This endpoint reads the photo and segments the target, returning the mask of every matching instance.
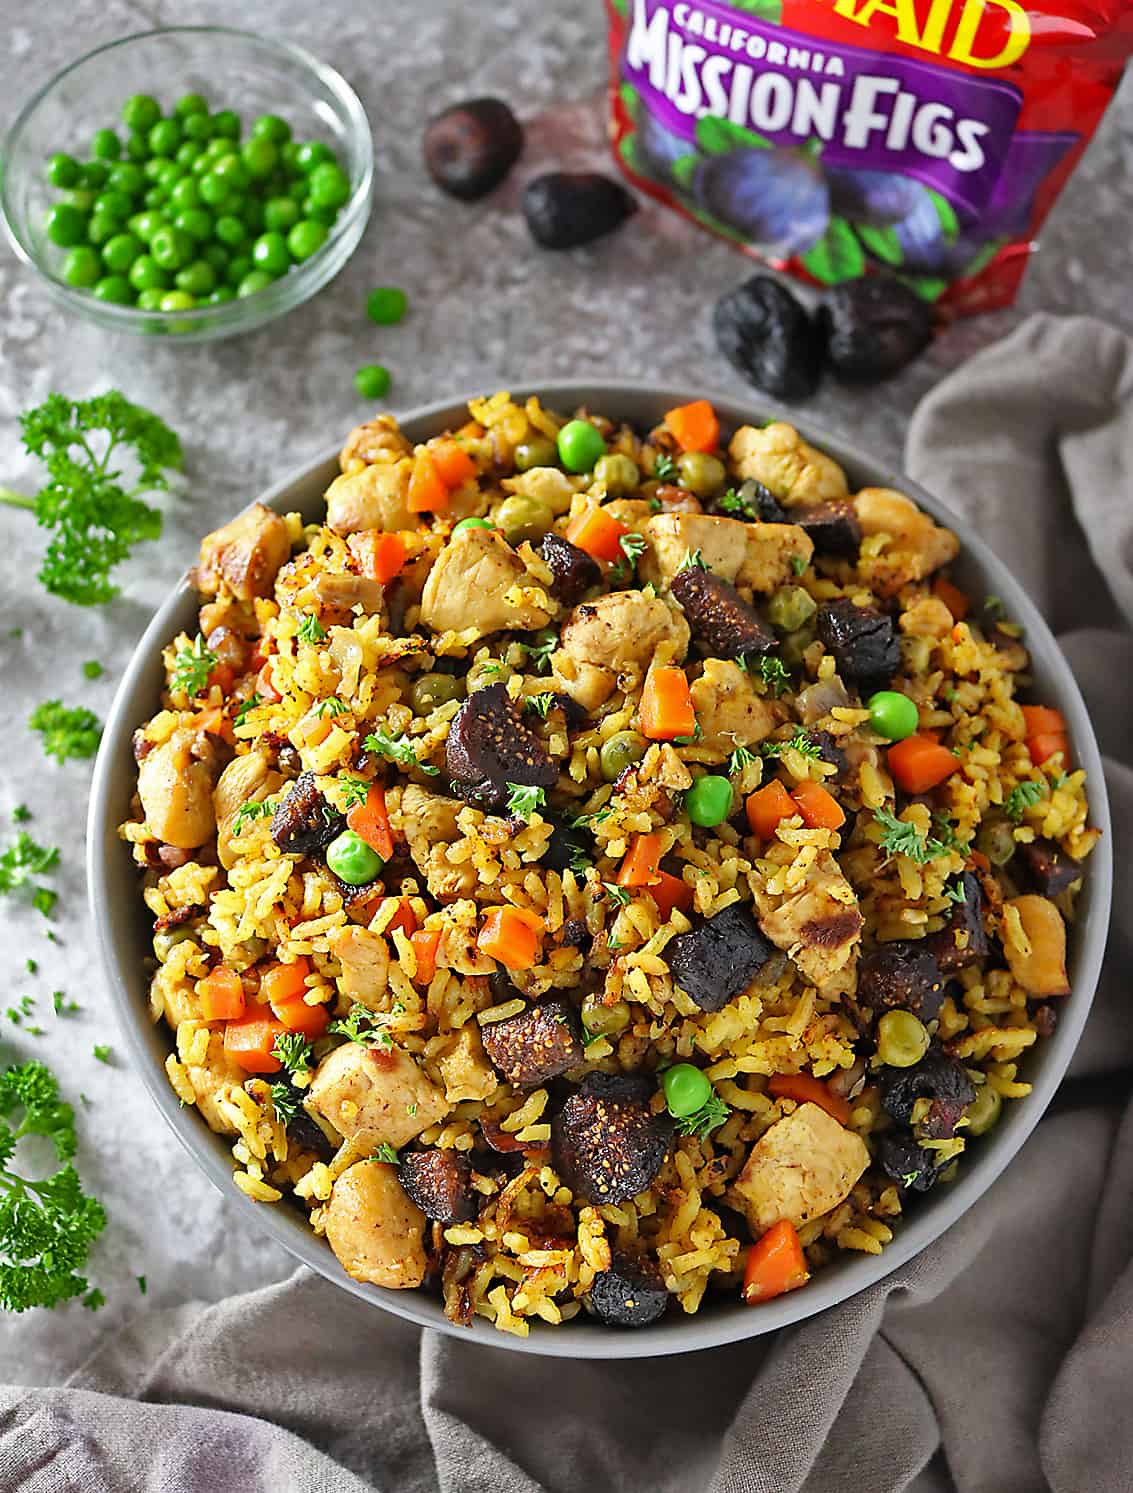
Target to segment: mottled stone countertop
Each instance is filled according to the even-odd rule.
[[[0,126],[67,56],[151,25],[229,21],[297,41],[344,71],[372,119],[379,169],[374,214],[359,250],[337,281],[281,323],[246,337],[204,347],[109,336],[63,314],[5,246],[0,254],[0,478],[15,487],[36,481],[18,440],[17,414],[55,388],[78,398],[112,385],[165,416],[184,436],[188,477],[166,504],[166,533],[121,571],[122,598],[90,613],[49,598],[34,580],[41,540],[28,516],[0,509],[0,761],[0,827],[16,803],[31,806],[35,837],[63,848],[58,945],[47,941],[37,913],[0,905],[2,1002],[31,993],[45,1037],[26,1035],[0,1015],[5,1052],[48,1057],[81,1107],[81,1172],[112,1218],[92,1266],[109,1303],[100,1311],[33,1312],[3,1324],[2,1376],[32,1383],[61,1381],[97,1338],[143,1304],[134,1278],[147,1277],[147,1305],[215,1298],[287,1273],[291,1263],[279,1249],[235,1222],[233,1211],[189,1163],[126,1064],[95,960],[81,865],[88,764],[49,764],[24,725],[32,706],[49,695],[103,711],[146,619],[193,557],[197,538],[286,471],[335,441],[365,413],[351,386],[353,370],[369,360],[389,364],[395,411],[460,390],[518,389],[537,376],[633,376],[736,391],[742,383],[714,350],[709,315],[716,297],[751,271],[736,252],[650,202],[617,237],[567,256],[536,251],[515,208],[523,180],[553,165],[606,167],[604,18],[598,0],[480,6],[456,0],[417,0],[410,6],[248,0],[238,9],[205,0],[46,0],[8,6],[0,71]],[[1029,311],[1088,312],[1133,331],[1127,252],[1133,220],[1133,91],[1127,82],[1050,221],[1017,308],[955,325],[903,376],[881,389],[852,392],[827,385],[807,413],[887,461],[899,462],[907,419],[921,394],[981,345],[1006,333]],[[420,168],[420,132],[425,119],[445,102],[492,91],[511,99],[527,125],[527,151],[512,180],[485,202],[462,208],[441,197]],[[396,329],[374,329],[363,314],[364,292],[374,284],[402,284],[410,295],[411,315]],[[67,1019],[52,1015],[50,992],[59,987],[83,1009]],[[96,657],[107,669],[100,683],[85,682],[79,665]],[[94,1043],[117,1049],[110,1066],[93,1060]]]

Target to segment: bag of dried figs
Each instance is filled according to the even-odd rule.
[[[609,0],[612,131],[617,159],[638,186],[765,262],[825,286],[881,270],[900,277],[923,298],[965,313],[1006,305],[1014,298],[1040,226],[1098,125],[1133,46],[1133,6],[1123,0],[693,0]]]

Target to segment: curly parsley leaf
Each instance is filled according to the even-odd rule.
[[[1021,823],[1025,809],[1035,806],[1047,796],[1047,786],[1045,782],[1037,780],[1029,780],[1018,784],[1009,791],[1004,803],[1004,811],[1008,819],[1017,824]]]
[[[760,751],[765,757],[780,756],[787,750],[792,750],[811,760],[821,760],[821,747],[804,728],[798,727],[790,738],[784,741],[766,742],[761,744]]]
[[[605,893],[618,908],[626,907],[632,896],[630,888],[603,881],[602,886]]]
[[[399,1164],[399,1154],[396,1148],[386,1141],[377,1146],[369,1159],[395,1166]]]
[[[533,813],[545,807],[546,801],[546,794],[544,789],[535,786],[521,785],[508,782],[506,786],[509,791],[506,806],[509,815],[520,817],[528,821]]]
[[[551,636],[542,638],[537,644],[524,644],[528,657],[529,662],[537,673],[544,673],[549,666],[550,657],[558,647],[558,637],[553,632]]]
[[[248,800],[238,808],[232,821],[231,834],[234,837],[241,835],[248,824],[273,815],[276,808],[275,799],[267,798],[259,801]]]
[[[647,547],[645,539],[638,533],[625,533],[618,540],[621,556],[611,571],[611,577],[618,582],[632,575],[638,560]]]
[[[0,855],[0,895],[20,890],[31,890],[33,906],[45,916],[49,916],[57,900],[57,893],[45,887],[35,885],[33,878],[53,871],[58,865],[59,849],[40,846],[26,831],[20,830],[14,843]]]
[[[694,1135],[701,1139],[705,1138],[713,1131],[719,1128],[728,1118],[731,1112],[730,1108],[714,1090],[702,1107],[690,1115],[677,1120],[676,1125],[679,1133],[686,1135]]]
[[[244,724],[249,713],[263,703],[258,693],[254,692],[251,696],[241,702],[236,711],[234,718],[234,723],[238,727]]]
[[[315,707],[313,713],[317,718],[336,717],[347,712],[348,707],[334,695],[321,700]]]
[[[716,500],[716,507],[723,513],[736,515],[745,520],[752,521],[756,520],[758,515],[750,503],[736,489],[729,489]]]
[[[189,648],[180,650],[175,656],[170,682],[174,692],[183,692],[191,697],[201,693],[207,685],[208,678],[218,662],[217,656],[207,648],[204,639],[199,633]]]
[[[729,755],[727,769],[728,776],[737,776],[757,760],[754,754],[745,747],[738,747]]]
[[[656,457],[654,462],[653,475],[662,482],[669,482],[677,473],[678,469],[676,461],[668,452],[661,452]]]
[[[765,655],[759,659],[758,665],[759,675],[776,698],[790,685],[790,673],[786,666],[781,659],[775,656]]]
[[[72,401],[57,392],[20,417],[24,448],[46,466],[48,482],[33,498],[0,488],[0,503],[32,510],[39,525],[52,534],[37,578],[49,592],[77,605],[93,605],[111,600],[121,589],[109,581],[111,572],[139,542],[157,539],[161,532],[162,514],[140,500],[139,494],[168,489],[167,472],[182,468],[180,439],[155,414],[126,400],[120,392],[114,391],[83,401]],[[115,459],[131,451],[138,475],[133,486],[124,487]]]
[[[342,800],[342,804],[345,811],[363,805],[367,799],[370,785],[364,778],[345,775],[338,778],[338,783]]]
[[[436,775],[440,772],[438,767],[423,762],[418,759],[413,742],[403,734],[393,737],[384,728],[366,737],[364,743],[367,750],[402,765],[416,768],[429,775]]]
[[[71,758],[89,759],[96,752],[102,733],[102,724],[93,712],[83,707],[66,708],[60,700],[49,700],[37,706],[28,719],[29,728],[42,734],[44,753],[62,763]]]
[[[276,1057],[287,1072],[295,1076],[303,1076],[310,1072],[312,1052],[311,1042],[299,1032],[286,1032],[276,1034],[271,1054]]]
[[[88,660],[83,663],[82,667],[82,671],[85,678],[92,681],[101,678],[105,671],[103,665],[97,660]]]
[[[328,634],[314,614],[307,614],[297,630],[296,635],[300,642],[310,644],[316,644],[324,640]]]
[[[880,840],[880,847],[889,854],[901,854],[918,864],[926,864],[933,859],[945,856],[950,853],[949,847],[936,838],[927,837],[913,824],[899,819],[888,809],[880,808],[875,811],[874,820],[884,830]]]
[[[550,710],[556,704],[556,696],[552,693],[543,693],[536,695],[529,696],[524,700],[525,707],[531,710],[542,719],[546,720]]]
[[[385,1027],[385,1017],[356,1002],[351,1008],[346,1018],[332,1021],[327,1028],[328,1032],[340,1035],[363,1046],[389,1050],[393,1045],[392,1037]]]
[[[808,562],[802,555],[796,555],[791,558],[791,567],[793,574],[797,577],[801,577],[807,568]]]
[[[707,571],[709,567],[704,560],[700,549],[686,550],[684,556],[679,567],[678,572],[693,568]]]
[[[269,1092],[270,1101],[276,1118],[286,1129],[298,1114],[301,1106],[300,1096],[297,1090],[287,1083],[280,1081],[270,1085]]]

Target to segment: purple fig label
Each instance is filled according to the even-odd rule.
[[[633,0],[621,71],[661,130],[675,142],[687,141],[689,153],[697,150],[697,122],[712,115],[774,147],[807,146],[820,155],[823,168],[876,173],[901,173],[951,201],[966,219],[980,218],[999,182],[1023,96],[1014,84],[797,33],[715,0]]]

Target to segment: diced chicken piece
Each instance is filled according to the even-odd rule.
[[[465,976],[486,976],[496,973],[498,967],[494,959],[478,945],[479,909],[469,894],[478,888],[478,878],[474,875],[470,886],[459,886],[450,894],[459,900],[450,901],[445,909],[437,960],[439,966]],[[429,884],[431,891],[435,884],[434,875],[430,871]]]
[[[951,530],[939,526],[908,497],[894,490],[882,488],[865,488],[856,494],[853,501],[865,537],[883,533],[891,537],[881,555],[864,558],[861,565],[868,584],[881,595],[894,595],[904,584],[924,579],[955,558],[959,550],[959,541]]]
[[[468,861],[453,866],[447,859],[448,846],[461,837],[456,818],[462,805],[454,800],[433,794],[416,784],[408,784],[402,792],[399,805],[391,814],[391,826],[405,835],[411,858],[426,880],[429,891],[436,897],[448,900],[470,894],[477,884],[478,874],[473,863]]]
[[[407,1197],[394,1166],[368,1159],[348,1167],[336,1180],[325,1213],[326,1239],[348,1275],[357,1280],[394,1289],[414,1288],[422,1284],[427,1267],[424,1245],[425,1214]]]
[[[785,422],[775,422],[763,428],[744,426],[737,430],[729,446],[729,453],[738,475],[745,480],[752,479],[761,483],[786,505],[811,505],[846,497],[849,489],[843,471],[831,458],[808,444],[794,427]]]
[[[314,587],[318,599],[320,622],[326,628],[338,625],[350,625],[357,615],[372,615],[381,611],[385,589],[381,583],[373,579],[348,573],[333,573],[324,571],[317,577]]]
[[[795,578],[795,561],[805,568],[814,553],[814,543],[798,525],[769,523],[749,524],[736,519],[701,514],[665,513],[654,515],[644,527],[649,548],[638,564],[642,579],[667,587],[690,556],[696,555],[709,571],[738,586],[768,593]]]
[[[771,1126],[754,1145],[731,1193],[757,1235],[785,1219],[797,1228],[842,1204],[870,1163],[868,1149],[859,1135],[845,1128],[817,1104],[806,1102]]]
[[[202,594],[215,595],[224,585],[239,600],[245,601],[269,595],[280,568],[290,554],[290,540],[286,523],[280,515],[258,502],[231,522],[205,537],[201,544],[199,563],[193,575],[194,584]]]
[[[345,1139],[351,1140],[360,1150],[369,1152],[383,1144],[400,1147],[448,1114],[450,1106],[411,1055],[396,1047],[387,1051],[348,1042],[329,1053],[318,1066],[309,1089],[309,1105],[325,1117]]]
[[[753,889],[760,912],[760,927],[776,946],[788,953],[805,977],[821,990],[833,984],[846,971],[859,946],[863,921],[856,894],[830,851],[822,851],[816,860],[805,888],[777,905],[756,884]]]
[[[560,648],[551,655],[551,666],[557,685],[587,711],[593,710],[611,695],[621,679],[631,686],[643,677],[659,646],[666,644],[675,662],[683,660],[689,643],[689,628],[683,616],[659,597],[648,597],[637,589],[611,593],[576,607],[561,630]]]
[[[218,859],[227,871],[239,856],[240,837],[232,834],[237,814],[245,803],[262,801],[276,792],[283,782],[282,776],[271,768],[267,754],[258,749],[233,759],[222,772],[213,794],[213,803],[217,827]]]
[[[379,414],[374,418],[355,427],[348,436],[340,454],[340,468],[345,472],[357,462],[371,463],[411,454],[411,444],[401,433],[395,418],[387,414]]]
[[[148,753],[138,766],[138,789],[147,825],[158,840],[181,849],[194,849],[204,844],[214,833],[216,821],[212,795],[215,773],[212,749],[197,731],[178,727],[168,740]]]
[[[647,499],[627,498],[615,498],[603,504],[603,511],[632,532],[643,533],[647,522],[655,515],[656,511]]]
[[[531,630],[546,626],[552,613],[534,599],[510,596],[515,590],[539,590],[518,556],[497,531],[473,528],[456,532],[437,558],[424,587],[421,602],[421,621],[435,632],[475,628],[480,637],[504,629]]]
[[[231,1060],[224,1051],[222,1031],[214,1030],[210,1034],[204,1063],[186,1065],[186,1073],[194,1092],[196,1105],[212,1131],[222,1134],[235,1134],[237,1128],[230,1118],[221,1111],[220,1104],[232,1091],[241,1087],[246,1076],[245,1071]]]
[[[420,516],[409,511],[408,494],[412,463],[408,458],[394,461],[382,461],[339,476],[332,482],[325,495],[327,506],[327,526],[342,536],[370,529],[390,531],[416,529],[420,526]]]
[[[469,1022],[461,1027],[446,1049],[437,1059],[437,1065],[445,1090],[446,1099],[452,1104],[473,1100],[486,1100],[494,1094],[499,1085],[498,1077],[485,1055],[476,1022]]]
[[[510,494],[521,494],[546,503],[556,517],[568,512],[575,494],[583,486],[583,478],[572,478],[558,468],[550,467],[535,467],[514,477],[503,479],[500,485],[504,491]]]
[[[1015,980],[1032,996],[1044,997],[1067,995],[1071,992],[1066,967],[1066,926],[1061,914],[1053,902],[1036,894],[1027,894],[1005,901],[1003,911],[1003,945],[1008,965]]]
[[[710,658],[705,661],[702,675],[690,686],[697,722],[701,729],[700,746],[727,755],[740,746],[748,747],[766,738],[786,716],[782,707],[772,700],[756,693],[749,675],[732,660]]]
[[[338,983],[343,994],[350,1000],[376,1010],[388,987],[389,950],[384,937],[358,925],[349,924],[340,933],[333,946],[333,952],[343,967]]]
[[[941,639],[948,635],[953,626],[952,614],[944,602],[935,596],[927,595],[919,598],[910,604],[899,616],[899,629],[907,635]]]

